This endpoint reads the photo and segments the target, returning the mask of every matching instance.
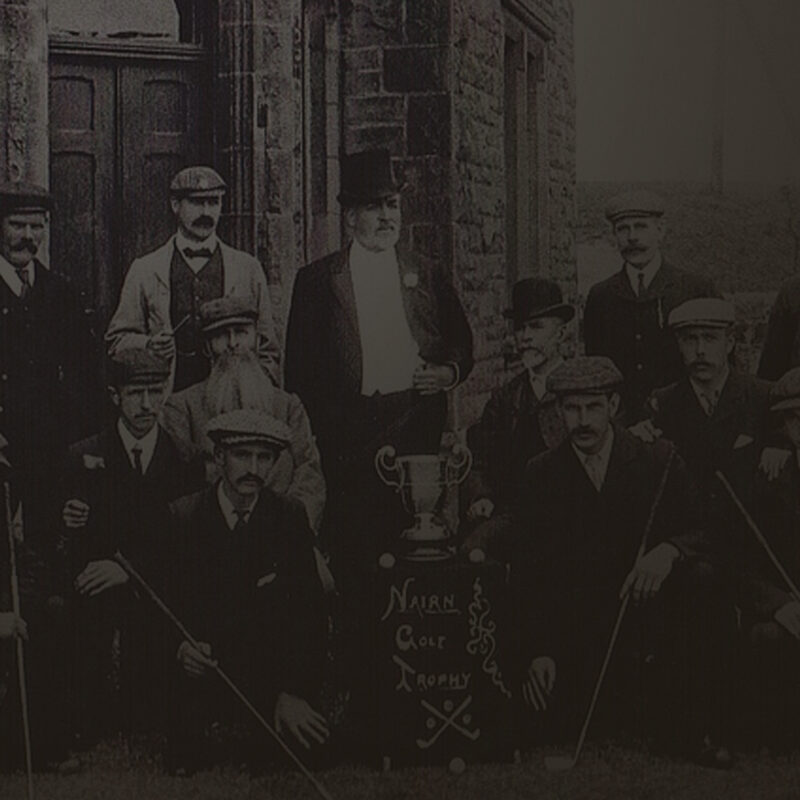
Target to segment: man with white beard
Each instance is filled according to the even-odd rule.
[[[299,398],[276,387],[259,362],[257,350],[257,306],[253,297],[229,296],[209,301],[199,308],[206,353],[212,362],[208,378],[171,396],[164,406],[162,423],[187,459],[201,458],[205,460],[208,480],[212,482],[218,478],[213,457],[213,444],[206,434],[207,423],[219,414],[241,409],[264,411],[286,425],[290,432],[289,445],[281,452],[266,485],[275,492],[297,501],[305,508],[311,529],[318,531],[325,502],[325,482],[322,474],[319,455],[305,410]]]

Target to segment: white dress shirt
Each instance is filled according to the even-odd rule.
[[[412,336],[404,309],[397,256],[394,248],[381,252],[368,251],[354,239],[349,252],[349,262],[355,301],[362,354],[362,395],[369,396],[377,392],[384,394],[411,389],[413,385],[413,373],[421,363],[418,345]]]
[[[219,480],[217,488],[217,497],[220,508],[229,530],[233,531],[241,518],[247,523],[258,498],[257,496],[248,508],[243,513],[238,511],[230,499],[225,492],[222,480]]]
[[[213,254],[218,244],[217,235],[213,234],[203,241],[194,241],[187,238],[179,230],[175,236],[175,246],[181,253],[193,272],[198,273],[207,263],[210,257],[200,256],[202,257],[188,256],[185,252],[187,248],[194,250],[206,248]]]
[[[634,294],[638,296],[638,275],[642,273],[645,290],[649,287],[651,283],[662,264],[662,257],[659,251],[650,262],[644,267],[639,269],[626,262],[625,267],[627,275],[632,287]]]
[[[145,475],[152,459],[158,438],[158,425],[153,425],[150,431],[141,438],[136,438],[128,429],[120,417],[117,423],[117,430],[124,447],[130,463],[133,468],[136,468],[135,457],[133,453],[133,449],[139,447],[141,454],[142,471]]]
[[[614,434],[613,427],[609,427],[608,435],[600,450],[594,454],[586,454],[573,445],[572,446],[581,464],[598,492],[600,491],[604,483],[610,459],[614,438]]]
[[[0,255],[0,275],[11,290],[18,298],[21,294],[23,285],[18,270],[3,257]],[[27,274],[29,285],[33,287],[35,279],[35,270],[33,267],[33,260],[23,268]]]

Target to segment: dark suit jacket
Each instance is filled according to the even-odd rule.
[[[517,504],[517,516],[521,529],[520,549],[512,565],[523,618],[522,628],[530,638],[522,644],[526,665],[534,655],[551,655],[558,659],[580,651],[581,644],[607,635],[619,605],[618,593],[634,561],[671,446],[662,440],[651,446],[642,442],[622,428],[617,428],[604,484],[600,493],[595,489],[568,440],[555,449],[541,454],[530,463]],[[705,538],[700,529],[696,496],[683,461],[676,454],[649,536],[648,551],[659,542],[670,541],[687,557],[705,549]]]
[[[769,430],[769,383],[732,369],[713,414],[709,417],[701,406],[687,377],[667,387],[655,391],[648,402],[648,411],[654,424],[663,431],[664,437],[674,442],[703,494],[718,491],[721,487],[713,473],[718,469],[728,476],[733,472],[733,459],[737,462],[736,471],[743,469],[741,462],[746,455],[754,472],[758,459],[767,439],[771,434]]]
[[[11,444],[9,457],[16,470],[32,465],[45,466],[56,457],[65,455],[67,444],[96,429],[99,402],[97,352],[86,318],[79,307],[77,299],[64,279],[35,262],[35,279],[27,301],[28,311],[23,313],[21,300],[13,294],[4,281],[0,279],[0,428]]]
[[[689,299],[704,296],[716,296],[714,285],[708,278],[681,270],[663,262],[642,299],[636,296],[624,268],[610,277],[594,285],[588,295],[584,312],[584,340],[587,355],[606,355],[614,361],[625,378],[623,397],[626,414],[631,421],[639,418],[644,402],[652,390],[678,380],[682,374],[682,364],[674,337],[666,327],[669,314],[674,308]]]
[[[342,432],[349,412],[360,395],[362,376],[362,357],[354,295],[348,262],[349,249],[345,248],[305,267],[298,272],[294,286],[287,330],[285,368],[285,386],[288,391],[297,393],[305,406],[324,457],[330,447],[345,446],[346,439]],[[439,364],[451,362],[458,366],[460,381],[467,377],[473,364],[471,331],[459,299],[441,264],[414,254],[398,251],[403,301],[410,330],[419,347],[421,358]]]
[[[144,476],[139,476],[131,465],[115,425],[98,434],[74,444],[69,448],[69,466],[65,476],[60,502],[72,498],[83,499],[91,508],[87,528],[68,531],[73,575],[84,567],[87,561],[111,557],[119,547],[130,560],[148,557],[146,532],[141,530],[141,521],[156,509],[204,484],[202,464],[189,465],[181,457],[176,446],[166,431],[159,427],[158,437],[151,461]]]
[[[220,665],[245,692],[251,690],[263,709],[271,709],[278,691],[286,691],[308,698],[318,689],[320,659],[324,643],[324,620],[321,603],[321,585],[317,576],[313,548],[313,537],[302,509],[267,490],[263,490],[244,530],[233,532],[228,528],[217,499],[216,485],[173,502],[163,539],[163,568],[160,579],[169,605],[196,639],[210,643]],[[182,637],[170,630],[167,641],[173,657]]]
[[[800,365],[800,276],[794,276],[781,286],[771,312],[758,368],[758,375],[769,380],[777,380],[792,367]]]
[[[465,484],[466,507],[481,497],[490,498],[497,508],[507,508],[514,497],[514,490],[528,463],[534,456],[561,443],[567,435],[553,395],[547,394],[539,401],[534,392],[526,369],[504,385],[494,390],[484,409],[480,420],[470,427],[467,436],[468,445],[473,455],[473,465]]]

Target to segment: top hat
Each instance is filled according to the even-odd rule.
[[[389,151],[384,149],[359,152],[343,156],[341,164],[341,188],[338,200],[343,206],[348,207],[366,204],[397,194],[403,187],[396,181],[393,173]]]
[[[512,307],[504,312],[506,318],[512,319],[515,327],[520,327],[527,321],[535,318],[546,317],[560,317],[564,322],[568,322],[575,316],[575,310],[573,306],[564,302],[561,290],[556,282],[548,279],[535,277],[520,280],[515,283],[512,290]]]

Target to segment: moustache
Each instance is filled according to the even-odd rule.
[[[204,215],[199,217],[194,220],[194,224],[198,226],[207,227],[214,225],[214,219],[206,215]]]
[[[696,360],[698,361],[691,362],[688,369],[694,369],[698,367],[706,367],[710,368],[714,366],[709,362],[701,360]]]
[[[38,249],[37,245],[30,239],[23,239],[17,244],[11,246],[11,252],[19,252],[26,251],[35,253]]]
[[[240,478],[236,483],[254,482],[261,486],[265,483],[259,476],[249,473]]]
[[[580,426],[574,430],[574,436],[591,435],[595,433],[595,432],[591,427],[587,426]]]
[[[642,253],[646,252],[646,248],[639,246],[628,246],[624,247],[622,251],[624,255]]]

